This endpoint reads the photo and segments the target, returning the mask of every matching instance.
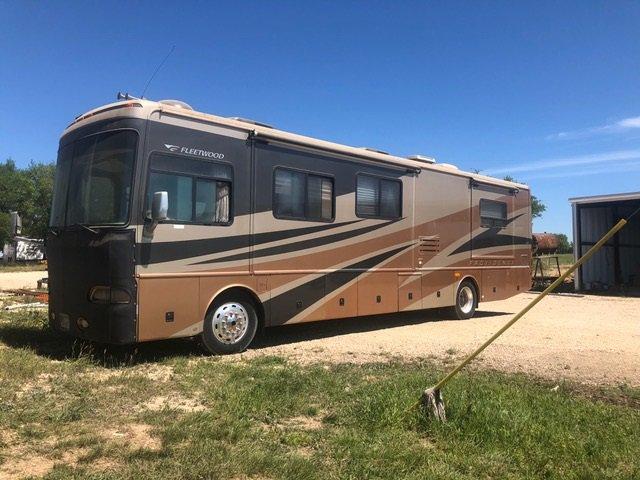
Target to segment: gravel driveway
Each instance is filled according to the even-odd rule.
[[[591,296],[552,296],[545,299],[486,350],[476,361],[475,365],[511,372],[527,372],[553,380],[568,379],[589,384],[599,384],[640,386],[640,298],[626,298]],[[525,293],[508,300],[481,304],[475,318],[463,321],[440,320],[441,314],[435,311],[323,322],[271,329],[258,347],[243,354],[249,356],[280,354],[302,362],[356,362],[379,361],[388,357],[413,358],[458,359],[478,346],[532,299],[535,294]]]
[[[0,290],[27,288],[35,289],[37,286],[37,281],[43,278],[47,277],[47,271],[17,271],[13,272],[0,272]]]

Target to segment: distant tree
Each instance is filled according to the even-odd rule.
[[[9,241],[11,237],[11,233],[10,231],[11,225],[10,214],[4,212],[0,212],[0,251],[1,251],[5,243]]]
[[[22,213],[23,223],[23,228],[28,235],[35,238],[44,238],[47,232],[52,199],[55,171],[55,164],[45,164],[32,162],[24,172],[28,186],[29,195],[26,199],[25,211]]]
[[[25,197],[24,193],[25,187],[24,177],[16,166],[12,159],[7,159],[4,163],[0,163],[0,212],[8,213],[13,210],[16,210],[21,201]]]
[[[532,218],[536,218],[541,217],[546,210],[546,205],[538,198],[534,194],[531,197],[531,208]],[[514,178],[509,175],[504,177],[504,180],[514,182],[518,182]]]
[[[566,234],[558,233],[560,234],[556,234],[556,236],[558,240],[558,253],[572,253],[573,251],[573,242],[570,242]]]
[[[17,211],[22,218],[23,234],[30,237],[43,238],[46,234],[51,204],[55,169],[55,165],[31,162],[27,168],[23,169],[17,168],[13,160],[7,159],[4,163],[0,163],[0,212],[7,214],[12,211]]]
[[[542,203],[543,202],[534,195],[532,195],[531,198],[531,204],[532,218],[536,218],[541,217],[544,211],[546,211],[546,205]]]

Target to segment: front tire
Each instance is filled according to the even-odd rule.
[[[450,312],[453,317],[460,320],[468,319],[474,316],[478,302],[478,295],[474,284],[470,280],[465,280],[460,284],[456,293],[455,304],[454,306],[450,308]]]
[[[255,336],[258,325],[258,318],[253,301],[241,294],[232,294],[223,296],[215,301],[205,317],[202,336],[202,342],[204,346],[210,353],[223,355],[242,352],[247,348]]]

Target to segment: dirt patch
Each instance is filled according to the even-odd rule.
[[[62,463],[69,466],[75,467],[78,463],[79,459],[88,455],[91,449],[84,447],[86,448],[80,448],[70,449],[63,452],[61,460],[56,461],[56,463]]]
[[[43,476],[53,469],[55,462],[51,459],[40,455],[27,452],[17,452],[13,449],[6,452],[7,457],[4,463],[0,464],[0,479],[16,479],[26,477],[38,477]]]
[[[21,398],[27,395],[33,394],[37,392],[50,393],[53,387],[52,382],[57,376],[52,374],[46,373],[42,373],[36,377],[33,381],[27,382],[22,385],[21,388],[16,391],[16,397]]]
[[[294,449],[295,453],[303,457],[307,458],[312,457],[314,453],[314,449],[310,447],[306,446],[301,446]]]
[[[46,271],[17,271],[15,272],[0,272],[0,290],[18,289],[25,288],[31,288],[35,289],[37,286],[37,281],[48,276]]]
[[[161,449],[161,441],[152,435],[152,426],[145,424],[129,424],[115,429],[107,429],[103,435],[105,440],[126,445],[133,450],[142,449],[157,451]]]
[[[99,382],[104,382],[108,381],[113,378],[116,378],[123,375],[126,371],[123,369],[106,369],[102,368],[98,369],[90,370],[84,374],[93,380]]]
[[[0,478],[19,478],[45,475],[54,468],[56,464],[63,464],[73,467],[77,465],[79,459],[85,456],[89,453],[89,448],[84,448],[68,449],[63,452],[60,458],[56,458],[45,452],[53,451],[56,443],[52,437],[47,438],[35,444],[29,444],[21,443],[14,432],[9,432],[7,446],[2,453],[5,461],[0,466]]]
[[[90,454],[89,447],[71,448],[65,449],[60,456],[53,456],[50,452],[56,452],[54,437],[50,437],[33,444],[22,443],[14,431],[2,431],[1,436],[4,447],[0,456],[4,461],[0,466],[0,479],[16,479],[26,477],[38,477],[46,475],[57,465],[65,465],[73,468],[80,465],[93,472],[102,472],[116,468],[121,465],[112,459],[104,458],[93,459],[83,464],[82,459]]]
[[[271,477],[267,477],[262,475],[253,475],[249,476],[245,475],[239,475],[241,476],[234,477],[230,480],[272,480]]]
[[[88,470],[95,472],[103,472],[116,469],[122,467],[121,463],[115,460],[108,458],[103,457],[101,458],[93,459],[87,464]]]
[[[524,372],[555,381],[565,379],[591,385],[619,385],[640,386],[640,298],[588,296],[548,296],[484,352],[474,363],[474,368],[488,368],[508,372]],[[271,329],[257,347],[233,358],[239,361],[266,355],[280,355],[300,363],[346,363],[388,362],[398,360],[431,359],[452,365],[456,359],[464,357],[488,338],[530,301],[536,294],[525,293],[507,300],[481,304],[476,317],[463,321],[443,320],[439,311],[424,311],[364,318],[320,322]]]
[[[298,416],[287,419],[282,423],[285,427],[302,429],[305,430],[318,430],[322,428],[322,423],[320,419],[314,417],[306,416]]]
[[[152,381],[161,382],[168,382],[172,380],[174,376],[174,371],[173,367],[166,365],[149,364],[146,364],[135,367],[132,371],[143,375]]]
[[[177,410],[188,413],[204,411],[207,409],[198,399],[185,397],[184,397],[174,393],[166,396],[156,396],[137,406],[138,410],[160,411],[166,408],[167,409]]]
[[[141,375],[153,381],[165,383],[171,380],[174,375],[173,367],[167,365],[155,364],[150,363],[136,366],[131,368],[122,368],[114,369],[102,368],[91,370],[85,374],[95,381],[102,382],[106,382],[111,379],[120,377],[126,375]]]
[[[320,429],[323,427],[321,419],[309,416],[297,416],[295,417],[291,417],[272,424],[264,423],[261,425],[263,429],[295,429],[311,431]]]
[[[9,445],[14,444],[18,441],[18,437],[16,433],[14,431],[10,430],[6,430],[2,429],[4,430],[0,430],[0,445]]]

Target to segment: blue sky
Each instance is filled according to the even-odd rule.
[[[0,2],[0,159],[12,157],[19,165],[55,159],[59,134],[77,114],[113,100],[118,89],[137,95],[173,44],[176,48],[145,94],[151,99],[180,98],[200,110],[223,115],[255,118],[286,130],[357,146],[373,146],[399,155],[426,154],[464,169],[478,169],[497,176],[509,174],[529,184],[549,209],[533,228],[537,231],[571,232],[569,197],[640,190],[640,3],[631,1],[521,2],[504,1],[380,2],[139,2]]]

